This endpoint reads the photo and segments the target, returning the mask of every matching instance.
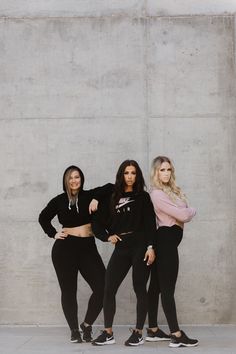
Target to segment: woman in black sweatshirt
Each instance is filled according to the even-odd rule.
[[[91,226],[91,212],[89,209],[89,205],[93,198],[97,200],[111,189],[108,184],[103,187],[85,191],[83,190],[84,180],[83,172],[76,166],[69,166],[65,171],[63,177],[63,188],[64,192],[52,199],[42,211],[39,216],[39,222],[45,233],[50,237],[56,239],[52,249],[52,259],[61,290],[61,301],[64,314],[71,331],[71,342],[83,342],[79,330],[83,332],[83,340],[87,342],[91,342],[92,325],[101,311],[103,302],[105,268],[96,246]],[[77,286],[77,282],[78,270],[93,291],[88,303],[88,306],[84,320],[79,328],[78,321]],[[51,222],[56,215],[62,227],[58,232],[54,227]]]
[[[112,330],[112,325],[115,312],[115,297],[118,289],[131,267],[132,271],[133,286],[137,299],[137,314],[136,327],[124,345],[135,346],[145,343],[142,337],[142,331],[147,312],[147,296],[146,285],[149,275],[149,265],[154,261],[155,255],[152,247],[156,231],[156,227],[155,216],[153,206],[148,193],[144,191],[144,181],[141,169],[135,160],[125,160],[118,169],[113,193],[107,201],[100,204],[92,224],[95,235],[103,241],[108,241],[116,245],[108,265],[106,274],[103,306],[104,310],[105,330],[91,343],[95,345],[103,345],[115,343]]]

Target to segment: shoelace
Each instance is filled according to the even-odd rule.
[[[129,330],[133,335],[137,335],[142,337],[142,334],[141,334],[133,328],[131,327],[130,326]]]
[[[87,326],[84,327],[84,332],[87,334],[93,333],[92,330],[93,329],[89,326],[85,327]]]

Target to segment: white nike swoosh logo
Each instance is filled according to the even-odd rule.
[[[116,206],[116,209],[120,208],[129,203],[134,202],[134,200],[130,200],[126,201]]]

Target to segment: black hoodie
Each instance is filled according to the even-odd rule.
[[[82,171],[75,166],[70,166],[65,170],[63,177],[63,189],[65,192],[65,184],[64,180],[65,174],[69,168],[73,167],[79,171],[81,178],[81,187],[78,196],[78,205],[71,205],[66,192],[63,193],[53,198],[41,212],[39,216],[39,222],[44,231],[49,237],[53,238],[57,232],[57,231],[51,222],[54,217],[57,216],[60,224],[64,227],[75,227],[91,223],[91,219],[92,217],[89,213],[89,204],[93,198],[99,200],[108,193],[109,193],[112,187],[112,184],[107,184],[101,187],[89,190],[83,190],[84,177]]]

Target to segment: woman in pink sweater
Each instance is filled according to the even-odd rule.
[[[169,347],[194,346],[198,345],[198,340],[188,338],[184,332],[179,329],[176,310],[174,295],[179,266],[178,247],[182,239],[184,223],[188,222],[195,216],[196,212],[195,208],[188,207],[185,196],[179,187],[175,184],[175,174],[174,167],[170,159],[164,156],[159,156],[152,161],[151,176],[151,181],[152,189],[150,195],[154,206],[158,228],[157,232],[156,255],[156,262],[152,268],[151,279],[149,289],[149,310],[148,308],[149,324],[146,340],[149,341],[170,340]],[[159,294],[161,294],[161,299],[163,308],[168,324],[170,331],[170,336],[166,335],[157,325],[157,317]]]

